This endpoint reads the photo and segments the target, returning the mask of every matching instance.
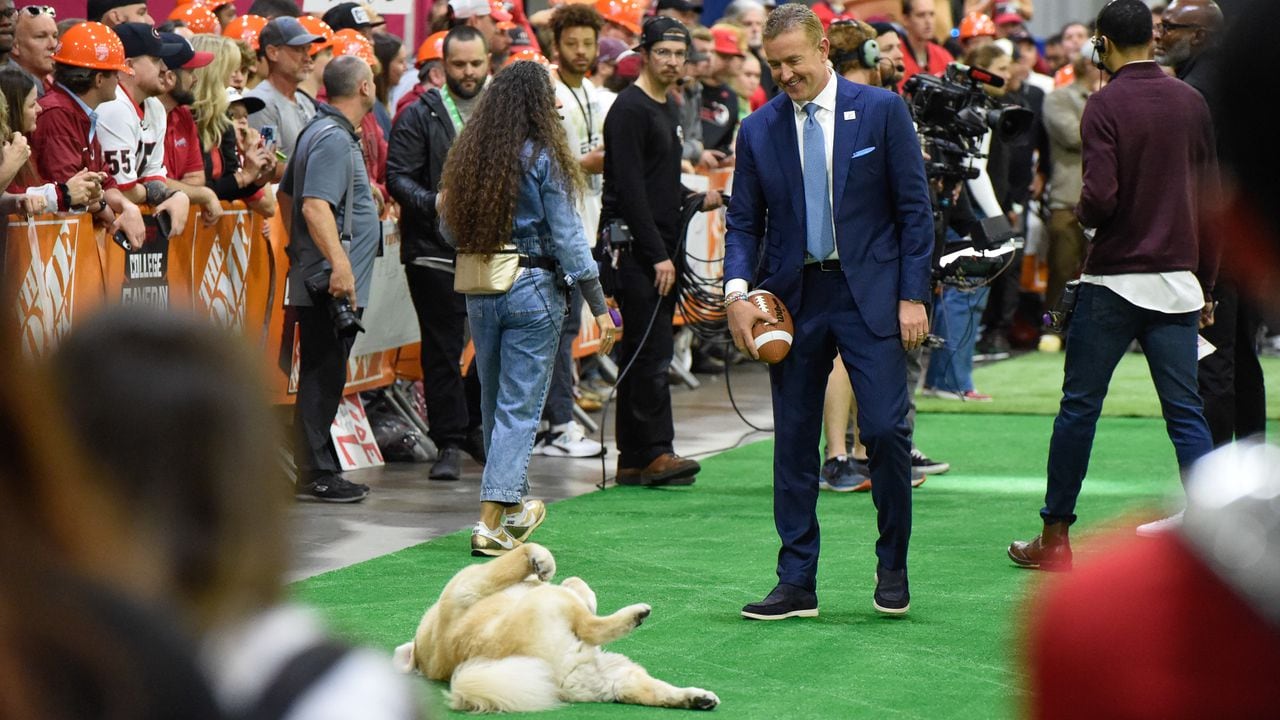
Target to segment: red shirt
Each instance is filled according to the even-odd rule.
[[[181,180],[188,173],[204,173],[204,165],[197,127],[193,116],[189,108],[184,106],[177,106],[168,113],[164,160],[168,177],[175,180]]]
[[[414,85],[412,89],[401,97],[398,101],[395,110],[395,118],[411,103],[415,101],[425,93],[428,88],[424,85],[420,83]]]
[[[371,183],[377,186],[385,198],[387,193],[385,186],[388,145],[374,112],[368,112],[363,119],[361,129],[361,143],[366,167]]]
[[[117,188],[116,181],[105,165],[103,152],[97,138],[89,140],[90,120],[75,98],[60,86],[55,85],[39,102],[42,110],[30,140],[32,153],[36,159],[38,175],[49,182],[65,182],[83,169],[106,173],[103,190]]]
[[[930,41],[927,46],[927,53],[926,68],[921,68],[915,58],[914,53],[905,48],[903,60],[904,74],[898,85],[899,93],[906,81],[915,74],[923,73],[942,77],[948,64],[954,61],[953,57],[946,49],[934,42]]]

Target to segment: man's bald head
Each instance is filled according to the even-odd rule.
[[[1155,59],[1161,64],[1176,69],[1215,45],[1224,28],[1222,12],[1214,0],[1175,0],[1166,9],[1156,29]]]
[[[1224,27],[1223,14],[1217,3],[1213,0],[1174,0],[1167,7],[1162,17],[1162,22],[1171,25],[1190,25],[1202,28],[1211,34],[1215,35],[1221,32]]]

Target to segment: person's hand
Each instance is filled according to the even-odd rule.
[[[70,206],[81,207],[91,205],[100,201],[102,194],[102,184],[105,179],[105,174],[83,169],[66,181]]]
[[[212,201],[201,203],[202,210],[200,214],[200,218],[203,224],[211,226],[217,224],[220,220],[224,213],[224,209],[215,196]]]
[[[358,308],[354,275],[349,262],[345,258],[334,264],[330,277],[329,292],[332,296],[347,299],[353,310]]]
[[[900,332],[903,348],[909,351],[921,346],[929,330],[929,325],[926,310],[924,304],[908,301],[899,301]]]
[[[616,340],[616,326],[613,321],[611,314],[607,310],[605,313],[595,316],[596,323],[601,333],[600,345],[597,351],[598,355],[607,355],[612,349]]]
[[[580,164],[584,172],[588,174],[599,174],[603,173],[605,152],[603,144],[601,144],[580,158]]]
[[[46,200],[44,195],[24,195],[16,196],[16,209],[17,213],[29,215],[36,215],[41,214],[46,211]]]
[[[154,207],[154,213],[165,211],[169,214],[171,224],[169,237],[175,237],[181,234],[185,228],[190,210],[190,199],[185,193],[175,192],[168,198]]]
[[[136,204],[126,201],[122,211],[114,220],[108,229],[108,233],[113,234],[117,231],[123,231],[130,246],[134,250],[140,250],[145,240],[145,227],[141,213]]]
[[[699,157],[698,166],[705,169],[712,169],[720,167],[722,162],[725,157],[725,153],[717,150],[704,150]]]
[[[1199,329],[1203,329],[1212,326],[1216,320],[1214,316],[1217,306],[1217,302],[1211,300],[1207,300],[1201,310],[1199,320]]]
[[[4,143],[0,165],[0,175],[5,175],[11,178],[24,166],[30,155],[30,148],[25,137],[21,133],[16,132]]]
[[[1031,197],[1035,199],[1042,199],[1046,186],[1047,180],[1044,174],[1040,172],[1036,172],[1033,177],[1030,187]]]
[[[370,184],[371,193],[375,202],[377,215],[380,219],[383,216],[386,205],[385,197],[381,191],[376,185]]]
[[[237,149],[242,155],[252,148],[261,148],[263,144],[259,132],[250,126],[246,125],[242,128],[239,128],[237,134]]]
[[[705,194],[701,209],[704,212],[712,211],[723,206],[723,199],[719,191],[713,190],[707,190]]]
[[[731,302],[726,308],[728,324],[735,347],[740,351],[748,354],[754,359],[759,359],[752,334],[752,328],[758,323],[774,324],[773,318],[753,303],[745,300]]]
[[[241,153],[241,168],[252,181],[261,175],[267,162],[266,149],[258,145],[251,145],[246,150]]]
[[[655,280],[654,284],[660,296],[666,296],[674,286],[676,277],[675,268],[673,262],[669,259],[654,264],[655,276]]]

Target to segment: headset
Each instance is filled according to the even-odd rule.
[[[871,70],[877,69],[881,52],[873,29],[870,36],[856,47],[831,58],[832,65],[837,67],[846,60],[855,59],[863,68]],[[861,33],[865,30],[871,28],[858,21],[850,19],[841,19],[832,22],[832,26],[845,25],[850,25]]]
[[[1090,60],[1099,70],[1108,71],[1103,60],[1103,56],[1108,50],[1108,41],[1106,37],[1100,35],[1096,35],[1090,39]]]

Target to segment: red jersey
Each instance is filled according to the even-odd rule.
[[[423,95],[429,89],[424,85],[420,83],[414,85],[412,89],[401,97],[398,101],[395,110],[395,118],[403,111],[403,109]]]
[[[96,136],[90,139],[91,120],[78,103],[63,87],[55,85],[39,102],[42,110],[31,138],[32,155],[36,158],[38,176],[50,182],[64,182],[83,169],[106,173],[103,190],[117,188],[114,175],[107,171],[103,152]]]
[[[903,57],[904,74],[897,87],[900,93],[906,81],[915,74],[923,73],[941,77],[944,73],[947,65],[954,61],[953,57],[947,50],[937,43],[930,41],[927,46],[927,59],[925,68],[921,68],[917,62],[913,52],[904,52]]]
[[[204,173],[204,166],[202,152],[197,127],[193,116],[189,108],[184,106],[177,106],[168,113],[164,160],[167,175],[170,179],[181,180],[189,173]]]

